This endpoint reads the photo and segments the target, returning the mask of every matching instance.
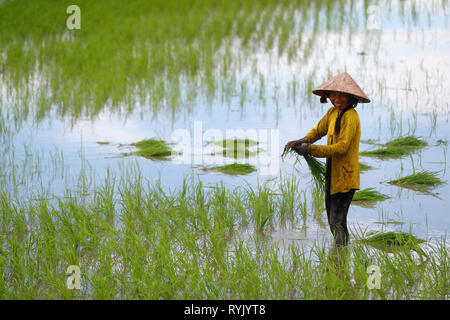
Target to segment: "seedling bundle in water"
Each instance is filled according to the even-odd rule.
[[[246,158],[250,157],[255,156],[260,152],[265,151],[259,147],[255,150],[252,151],[248,148],[259,145],[260,142],[249,139],[235,139],[229,139],[217,141],[214,141],[213,144],[223,147],[221,154],[225,157],[229,157],[237,159],[238,158]],[[212,153],[215,154],[217,153]]]
[[[260,142],[249,139],[228,139],[211,142],[216,145],[223,147],[223,151],[216,153],[212,153],[212,155],[219,154],[223,155],[225,157],[231,157],[235,159],[240,158],[247,158],[255,155],[263,150],[259,148],[255,151],[250,151],[249,148],[253,146],[257,146]],[[208,171],[216,171],[232,175],[237,175],[248,174],[256,171],[255,166],[248,164],[233,163],[227,165],[208,168],[204,168],[201,170]]]
[[[428,145],[426,141],[414,136],[407,136],[405,137],[401,137],[393,140],[386,143],[385,146],[397,147],[414,148],[420,148]]]
[[[423,171],[407,176],[394,180],[389,181],[389,183],[401,186],[421,186],[428,187],[437,185],[445,183],[437,177],[437,172]]]
[[[372,169],[373,169],[373,167],[365,163],[361,162],[359,164],[360,172],[365,171]]]
[[[161,140],[153,139],[147,139],[131,144],[139,149],[138,151],[134,152],[135,155],[142,156],[148,158],[164,158],[171,155],[172,152],[165,142]]]
[[[307,154],[303,156],[311,172],[314,181],[320,192],[325,192],[325,164],[314,157],[308,154]],[[288,152],[289,154],[294,153],[296,153],[295,150],[291,149]],[[299,158],[297,155],[296,161],[295,163],[299,162]],[[284,159],[285,154],[281,155]]]
[[[256,171],[255,167],[249,164],[244,164],[235,163],[227,165],[208,168],[204,168],[204,170],[209,170],[221,172],[227,174],[234,175],[247,174]]]
[[[418,245],[421,243],[425,242],[425,240],[416,238],[412,234],[406,233],[384,232],[386,233],[379,233],[371,237],[363,239],[361,241],[369,244],[377,248],[386,249],[405,247],[418,252],[419,253],[423,253],[423,251]]]
[[[352,201],[372,201],[370,202],[378,201],[382,201],[390,198],[390,197],[375,190],[375,189],[371,187],[372,188],[367,188],[360,191],[355,192]]]
[[[404,137],[400,137],[381,145],[382,147],[375,150],[368,151],[364,151],[360,152],[360,155],[367,156],[371,156],[390,157],[394,158],[399,157],[410,154],[412,150],[424,147],[428,145],[426,141],[414,136],[408,136]],[[374,144],[373,142],[369,144]]]

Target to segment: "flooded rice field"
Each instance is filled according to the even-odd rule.
[[[447,156],[449,145],[450,7],[448,1],[294,1],[132,1],[120,5],[106,1],[79,1],[79,28],[69,28],[68,1],[0,1],[0,176],[1,272],[0,297],[5,298],[29,298],[236,299],[344,299],[448,299],[448,257],[450,189]],[[397,138],[416,137],[425,143],[399,154],[361,154],[361,190],[371,188],[386,197],[378,200],[353,201],[347,217],[351,234],[347,277],[323,271],[336,266],[333,247],[322,194],[316,187],[305,161],[280,157],[286,142],[306,136],[332,105],[321,103],[311,90],[343,70],[349,73],[370,97],[371,103],[356,106],[361,121],[361,152],[378,150]],[[360,241],[373,233],[394,231],[408,233],[424,241],[416,251],[400,249],[392,253]],[[424,171],[433,173],[442,183],[429,185],[397,184],[391,181]],[[370,290],[366,285],[368,265],[379,265],[383,276],[380,290]],[[72,290],[66,286],[68,265],[81,266],[81,290]],[[239,172],[222,171],[223,166],[237,163],[250,165]],[[164,142],[150,150],[148,138]],[[233,139],[244,141],[233,146]]]

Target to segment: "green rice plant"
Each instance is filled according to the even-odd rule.
[[[416,248],[418,244],[425,242],[425,240],[416,238],[412,234],[408,233],[384,232],[386,233],[379,233],[375,235],[361,240],[362,241],[373,246],[382,248],[387,247],[387,248],[394,247],[404,246],[412,248]]]
[[[395,185],[404,186],[428,186],[428,187],[442,184],[446,183],[437,177],[438,172],[422,171],[417,173],[397,179],[388,182]]]
[[[317,217],[318,216],[319,216],[324,212],[325,208],[325,199],[324,201],[325,195],[322,188],[320,188],[316,185],[315,184],[312,190],[312,195],[313,201],[315,208]]]
[[[402,157],[402,156],[410,154],[411,150],[410,149],[405,147],[401,147],[387,146],[388,147],[380,148],[375,150],[367,151],[363,151],[359,153],[360,155],[365,156],[385,157],[386,158],[395,158]]]
[[[407,136],[405,137],[400,137],[386,143],[385,146],[392,147],[401,147],[416,148],[420,148],[428,145],[426,141],[414,136]]]
[[[273,204],[275,204],[272,191],[265,186],[258,186],[256,192],[250,187],[246,189],[248,199],[253,218],[255,225],[257,231],[263,231],[271,220],[274,214],[275,209]]]
[[[359,162],[359,164],[360,172],[361,172],[373,169],[373,167],[365,163],[361,162]]]
[[[255,241],[251,238],[230,237],[229,232],[239,215],[232,208],[249,211],[256,232],[267,231],[277,206],[275,195],[267,186],[247,187],[243,193],[227,190],[222,184],[208,189],[199,181],[184,181],[181,187],[174,190],[163,190],[160,184],[146,184],[142,176],[127,175],[121,179],[115,179],[113,170],[100,188],[94,188],[92,197],[81,199],[73,192],[53,203],[47,199],[36,201],[16,201],[4,192],[0,192],[0,227],[4,231],[0,248],[0,297],[4,299],[21,298],[74,299],[382,299],[426,298],[443,299],[448,292],[446,269],[448,250],[444,237],[431,252],[427,251],[427,260],[415,261],[409,251],[418,249],[412,246],[423,242],[407,235],[383,237],[383,245],[398,249],[387,252],[381,250],[371,251],[359,241],[339,250],[333,249],[330,242],[314,243],[308,248],[291,244],[286,251],[261,236]],[[367,265],[378,264],[383,274],[382,287],[378,290],[367,289]],[[69,290],[66,285],[67,277],[65,272],[69,264],[80,265],[81,277],[81,290]],[[106,209],[111,212],[105,214],[101,212]]]
[[[293,51],[300,49],[300,38],[295,21],[295,10],[320,12],[320,8],[308,3],[299,3],[295,8],[289,3],[269,1],[261,2],[244,1],[240,4],[222,2],[213,4],[203,0],[198,0],[194,6],[176,0],[152,1],[136,0],[119,8],[109,1],[99,0],[93,7],[89,1],[81,0],[77,3],[81,8],[90,8],[82,13],[88,18],[83,20],[81,30],[68,30],[65,24],[54,25],[54,21],[67,9],[68,3],[55,0],[50,0],[38,6],[31,0],[18,3],[3,1],[0,16],[0,69],[9,89],[17,90],[17,99],[24,101],[32,99],[39,101],[35,116],[42,118],[54,108],[59,113],[77,118],[85,114],[96,115],[106,107],[117,110],[124,104],[128,112],[136,105],[137,99],[143,105],[148,102],[154,112],[163,108],[174,111],[182,106],[185,99],[182,88],[184,80],[195,85],[187,85],[209,96],[217,89],[217,71],[221,69],[225,78],[247,63],[254,49],[269,42],[271,47],[278,44],[279,54],[284,54],[286,46],[291,46]],[[30,84],[29,77],[41,76],[46,79],[35,87]],[[239,40],[240,51],[227,49],[229,42]],[[47,14],[35,20],[35,10],[41,10]],[[290,41],[292,37],[292,30],[296,30],[294,41]],[[286,19],[285,10],[290,13]],[[242,98],[249,88],[245,88]]]
[[[311,172],[314,182],[321,192],[324,192],[325,188],[325,164],[309,154],[307,154],[303,156]],[[296,153],[294,149],[290,149],[287,153],[283,153],[281,157],[283,158],[288,154],[294,154],[296,155],[296,159],[295,163],[299,162],[299,157],[297,153]]]
[[[172,152],[165,142],[161,140],[153,139],[147,139],[134,143],[130,144],[140,149],[132,154],[152,159],[153,158],[163,158],[171,155]]]
[[[405,137],[401,137],[388,142],[384,144],[382,148],[379,148],[375,150],[367,151],[360,152],[360,155],[367,156],[390,157],[394,158],[399,157],[410,154],[413,149],[419,148],[423,147],[427,145],[426,141],[414,136],[407,136]]]
[[[244,164],[234,163],[228,165],[212,167],[213,168],[205,168],[205,170],[208,170],[221,172],[226,174],[235,175],[239,175],[248,174],[253,172],[257,170],[256,169],[255,166],[248,164]]]
[[[277,196],[264,186],[243,192],[226,190],[223,185],[209,188],[199,182],[186,182],[174,189],[148,183],[140,172],[115,179],[112,171],[97,188],[83,167],[81,175],[64,184],[68,191],[61,197],[48,193],[43,186],[28,185],[29,172],[21,169],[30,167],[37,172],[40,166],[36,159],[28,159],[10,171],[2,171],[0,182],[0,299],[13,299],[303,299],[448,299],[448,245],[445,238],[439,241],[425,264],[417,265],[408,251],[397,250],[391,254],[369,250],[359,243],[353,243],[340,252],[331,249],[331,243],[289,246],[287,255],[263,236],[255,240],[242,222],[250,217],[257,231],[267,231],[279,203],[289,212],[296,204],[295,182],[285,183]],[[216,90],[215,74],[224,68],[223,77],[234,75],[238,64],[246,65],[245,55],[262,45],[277,48],[279,54],[299,51],[305,59],[314,51],[314,40],[325,16],[327,30],[346,24],[347,12],[343,1],[326,1],[323,5],[286,1],[219,1],[137,0],[122,6],[110,1],[77,1],[82,9],[82,29],[67,33],[65,23],[58,23],[69,2],[56,0],[40,1],[0,1],[0,71],[5,92],[17,107],[13,112],[26,120],[27,100],[39,102],[32,115],[41,120],[52,110],[59,116],[93,117],[106,107],[131,113],[139,98],[141,106],[148,105],[157,113],[169,110],[174,115],[181,114],[177,108],[184,105],[181,96],[186,89],[194,98]],[[82,290],[68,290],[66,270],[69,264],[80,265],[82,277]],[[377,264],[382,271],[382,289],[367,289],[367,265]],[[300,32],[291,32],[300,25],[293,20],[297,12],[302,22],[313,16],[313,33],[308,41]],[[238,81],[237,90],[242,104],[248,100],[249,85]],[[231,39],[240,41],[243,48],[236,54],[222,49]],[[302,189],[301,215],[307,219],[307,196]],[[37,189],[30,197],[16,191],[21,189]],[[36,12],[45,13],[36,20]],[[43,78],[37,83],[28,79]],[[365,11],[371,3],[365,1]],[[183,87],[182,82],[193,83]]]
[[[280,181],[279,185],[280,195],[279,199],[280,203],[279,205],[281,218],[287,217],[292,217],[297,207],[299,183],[295,175],[288,177],[284,177],[280,170]]]
[[[251,146],[254,146],[259,144],[259,142],[251,139],[245,138],[247,139],[240,139],[237,138],[233,139],[226,139],[219,141],[212,142],[216,145],[221,146],[225,149],[231,149],[236,148],[237,145],[244,147],[242,148],[247,148]]]
[[[314,157],[308,154],[304,156],[304,157],[310,169],[315,184],[320,192],[323,193],[325,192],[325,164]]]
[[[230,157],[235,159],[240,158],[246,158],[254,156],[259,153],[265,151],[259,147],[255,150],[250,151],[248,148],[253,146],[257,146],[260,142],[249,139],[228,139],[226,140],[218,141],[214,141],[213,143],[224,148],[220,153],[225,157]],[[212,153],[213,155],[219,153]]]
[[[307,217],[308,209],[308,204],[307,199],[306,192],[307,191],[303,190],[299,193],[303,196],[300,203],[300,214],[302,218],[303,221],[306,221]]]
[[[373,202],[378,201],[382,201],[390,198],[389,196],[381,193],[375,190],[375,189],[371,187],[358,191],[357,190],[354,194],[352,201],[369,201]]]
[[[225,157],[237,159],[240,158],[247,158],[255,156],[260,152],[262,152],[263,149],[258,148],[256,151],[251,151],[247,149],[243,148],[236,148],[232,149],[225,149],[219,153]],[[212,153],[214,154],[212,155],[216,154],[218,153]]]

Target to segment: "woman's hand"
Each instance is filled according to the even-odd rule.
[[[295,145],[294,150],[297,154],[304,156],[308,154],[308,150],[310,145],[310,143],[304,142],[299,145]]]
[[[282,157],[284,157],[290,149],[292,149],[296,148],[296,147],[301,145],[301,144],[306,142],[303,138],[301,139],[290,141],[285,145],[284,150],[282,154]]]

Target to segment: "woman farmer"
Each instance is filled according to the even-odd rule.
[[[320,102],[326,103],[326,98],[330,99],[333,105],[313,129],[303,138],[288,142],[285,147],[286,152],[291,148],[301,155],[309,154],[313,156],[326,158],[326,173],[325,200],[328,222],[337,246],[348,245],[349,235],[347,227],[347,213],[355,191],[359,189],[360,185],[359,153],[360,133],[360,122],[358,114],[355,108],[359,102],[367,104],[370,100],[348,73],[343,72],[313,90],[314,94],[321,96]],[[327,145],[314,145],[314,143],[327,134]]]

